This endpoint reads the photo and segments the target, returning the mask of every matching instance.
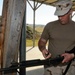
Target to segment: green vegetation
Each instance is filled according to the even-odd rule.
[[[32,25],[28,25],[27,23],[26,30],[26,46],[33,46],[33,30]],[[40,37],[44,27],[43,25],[38,25],[36,26],[35,27],[35,46],[39,45],[38,44],[38,41]]]
[[[26,46],[33,46],[33,25],[27,24],[26,27]],[[38,41],[43,30],[44,26],[45,25],[35,25],[35,36],[34,34],[35,38],[35,46],[39,45],[38,44]],[[1,23],[1,15],[0,17],[0,25]]]
[[[27,24],[26,29],[26,46],[33,46],[33,25],[31,25]],[[43,30],[44,26],[45,25],[35,25],[35,36],[34,34],[35,38],[35,46],[39,45],[38,44],[38,41]],[[0,17],[0,24],[1,22],[1,15]]]
[[[26,47],[33,46],[33,40],[26,39]],[[39,45],[38,44],[38,40],[40,39],[36,39],[35,42],[35,46]]]
[[[36,25],[35,29],[37,32],[42,33],[42,32],[44,28],[44,26],[39,26],[41,25],[37,26]]]
[[[26,38],[29,39],[33,39],[33,29],[31,27],[27,26],[26,27]],[[35,36],[34,34],[36,40],[37,39],[40,37],[40,33],[39,32],[35,30]]]

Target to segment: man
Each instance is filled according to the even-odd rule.
[[[45,68],[44,75],[62,75],[68,62],[72,59],[74,58],[74,53],[70,53],[69,55],[69,53],[65,53],[65,51],[68,51],[74,48],[75,44],[75,23],[71,20],[72,8],[72,4],[71,0],[58,0],[55,5],[56,5],[56,9],[55,14],[56,15],[58,16],[58,20],[47,24],[44,29],[40,39],[38,43],[38,46],[43,55],[44,58],[47,59],[51,57],[51,58],[55,57],[60,54],[62,56],[64,56],[64,58],[61,65],[59,65],[55,67],[48,67],[46,64]],[[75,75],[75,68],[74,64],[72,64],[68,72],[67,71],[67,75]],[[47,41],[48,43],[48,50],[46,47]]]

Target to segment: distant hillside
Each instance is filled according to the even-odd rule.
[[[26,38],[29,39],[33,39],[33,29],[31,27],[27,26],[26,27]],[[40,33],[39,32],[35,30],[35,39],[38,39],[40,37]]]
[[[33,25],[31,25],[27,24],[26,27],[26,38],[29,39],[33,39]],[[45,25],[36,25],[35,28],[35,39],[38,39],[39,38],[41,33],[42,33],[44,26]],[[0,17],[0,25],[1,23],[1,15]]]
[[[46,25],[35,25],[35,30],[41,34],[45,26]],[[31,24],[28,24],[26,25],[30,27],[33,28],[33,25]]]
[[[45,25],[39,24],[34,25],[37,26],[43,26]],[[25,24],[28,26],[33,26],[33,24]]]
[[[37,31],[41,34],[44,28],[44,26],[39,26],[41,25],[35,27],[36,32]]]

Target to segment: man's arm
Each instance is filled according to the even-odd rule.
[[[38,43],[39,50],[42,52],[42,50],[46,49],[46,45],[47,41],[46,40],[41,38]]]
[[[48,53],[50,52],[46,49],[46,45],[47,41],[46,40],[41,38],[38,43],[39,50],[42,52],[44,58],[46,59],[51,57],[51,53]]]

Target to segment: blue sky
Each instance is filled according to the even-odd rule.
[[[37,24],[46,25],[47,23],[58,19],[58,17],[54,15],[54,13],[56,8],[55,7],[43,4],[43,5],[40,6],[36,11],[35,24]],[[28,3],[27,2],[26,11],[26,23],[29,24],[33,24],[33,11],[31,7],[30,7]],[[2,10],[3,0],[0,0],[0,16],[2,14]],[[75,15],[73,18],[74,22],[75,20]],[[33,2],[31,2],[31,3],[33,7]],[[74,11],[74,13],[75,13],[75,12]]]
[[[0,14],[1,16],[2,12],[3,0],[0,0]]]
[[[43,4],[44,5],[42,5],[36,10],[36,14],[35,23],[37,24],[41,24],[46,25],[47,23],[58,19],[58,17],[54,15],[56,8],[52,6]],[[27,4],[27,13],[26,17],[27,19],[27,23],[32,24],[33,24],[33,11],[31,7],[30,7],[28,3]],[[75,16],[71,19],[75,21]],[[75,12],[72,13],[75,14]],[[32,2],[31,3],[32,5]]]
[[[43,4],[43,5],[40,6],[36,11],[35,24],[40,24],[44,25],[49,22],[57,19],[57,18],[58,17],[53,15],[55,10],[55,8],[54,7]],[[27,6],[26,10],[27,8],[26,17],[26,23],[31,24],[33,24],[33,11],[31,7],[30,7],[28,3],[27,2]],[[0,0],[0,16],[2,13],[2,8],[3,0]],[[33,4],[33,2],[30,3]]]
[[[44,25],[51,21],[53,21],[57,19],[58,19],[58,17],[54,15],[55,9],[55,7],[43,4],[43,5],[40,6],[36,11],[35,23],[38,24],[43,24]],[[27,19],[27,23],[32,24],[33,24],[33,11],[31,7],[30,7],[28,3],[27,4],[27,14],[26,12],[27,16],[26,14]],[[31,3],[32,5],[32,2]]]

